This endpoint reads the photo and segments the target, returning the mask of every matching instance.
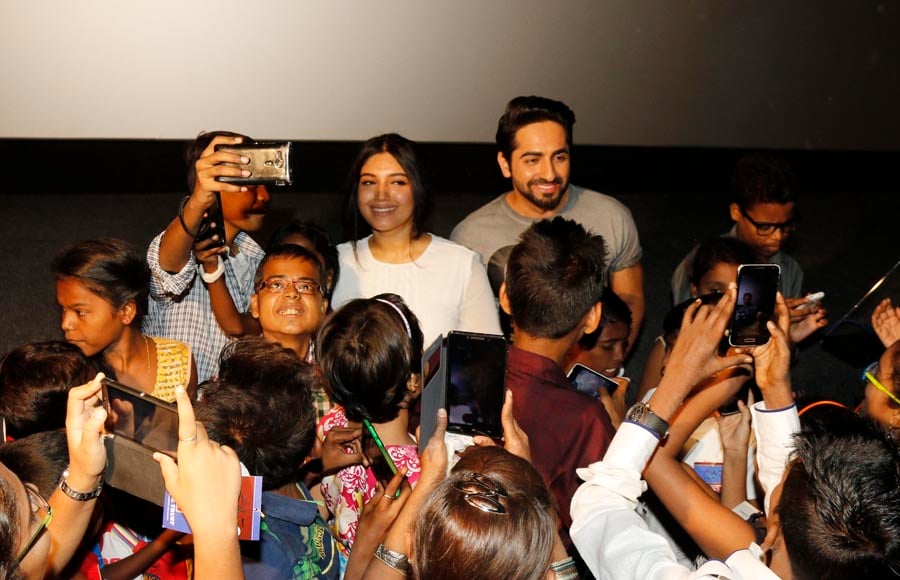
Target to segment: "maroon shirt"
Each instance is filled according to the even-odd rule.
[[[507,384],[514,396],[514,416],[529,438],[533,465],[541,475],[556,499],[559,509],[564,542],[571,549],[568,530],[571,524],[570,501],[580,483],[575,468],[584,467],[602,459],[615,432],[606,409],[599,401],[575,391],[560,367],[551,359],[511,346],[509,350]]]

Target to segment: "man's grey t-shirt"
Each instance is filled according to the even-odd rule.
[[[568,198],[564,206],[555,215],[576,221],[596,235],[601,235],[606,243],[607,252],[606,261],[609,272],[616,272],[634,266],[640,262],[642,253],[636,227],[629,209],[619,201],[609,196],[570,184]],[[523,216],[514,211],[506,200],[505,192],[472,213],[456,226],[450,235],[450,239],[479,253],[487,269],[491,284],[496,295],[503,280],[506,263],[513,246],[518,242],[520,236],[536,219]]]
[[[802,296],[803,273],[802,269],[796,260],[784,252],[780,251],[770,258],[770,263],[779,265],[781,269],[779,288],[785,298],[794,298]],[[678,265],[672,276],[671,283],[673,303],[677,305],[691,298],[689,269],[699,246],[695,246]],[[736,226],[722,236],[736,238]]]

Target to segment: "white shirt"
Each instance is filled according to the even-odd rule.
[[[755,544],[734,553],[724,561],[709,561],[694,571],[678,563],[666,539],[650,531],[635,510],[638,498],[647,488],[640,475],[659,443],[656,435],[639,425],[627,421],[622,423],[603,460],[579,471],[579,476],[586,482],[580,486],[572,500],[571,511],[573,522],[570,533],[579,552],[598,580],[692,580],[722,578],[734,580],[774,579],[778,577],[760,561],[761,551]],[[752,408],[754,429],[757,436],[760,481],[766,494],[767,512],[769,492],[779,483],[793,447],[792,435],[800,430],[796,405],[782,410],[768,411],[762,402]]]
[[[451,330],[496,334],[501,333],[497,308],[484,268],[477,253],[443,238],[431,234],[431,241],[420,257],[413,262],[398,264],[381,262],[375,259],[369,247],[370,236],[357,242],[355,255],[351,242],[339,244],[340,274],[332,299],[332,307],[336,310],[353,298],[370,298],[381,293],[392,293],[400,295],[419,320],[424,339],[425,346],[430,345],[438,335],[445,335]]]

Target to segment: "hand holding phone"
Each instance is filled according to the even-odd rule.
[[[239,167],[249,172],[249,176],[221,176],[217,178],[218,181],[237,185],[289,185],[292,181],[292,172],[290,164],[291,142],[253,142],[230,145],[216,145],[216,151],[224,150],[248,158],[249,162]]]
[[[383,487],[386,488],[389,483],[397,472],[397,468],[387,449],[381,440],[374,427],[368,419],[363,419],[362,447],[363,453],[369,462],[369,466]],[[401,491],[398,489],[393,497],[399,497]]]

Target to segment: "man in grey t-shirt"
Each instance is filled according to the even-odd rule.
[[[496,294],[503,279],[508,255],[522,233],[535,221],[559,215],[579,222],[593,233],[603,237],[609,252],[607,256],[609,285],[624,300],[632,312],[633,323],[629,342],[632,346],[643,321],[645,307],[641,259],[642,253],[635,224],[628,208],[613,198],[569,183],[572,130],[576,115],[564,103],[541,97],[516,97],[508,105],[499,122],[496,137],[498,148],[497,161],[504,176],[511,179],[513,188],[466,217],[451,233],[451,239],[479,253],[488,270],[489,277]]]

